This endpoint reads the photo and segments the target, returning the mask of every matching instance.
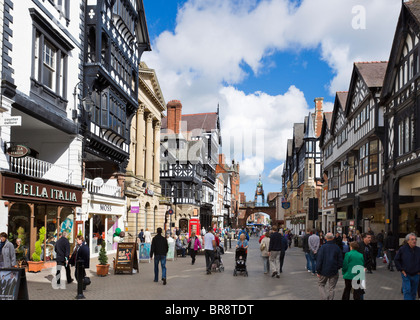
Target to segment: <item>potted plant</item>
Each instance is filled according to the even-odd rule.
[[[42,247],[42,245],[44,241],[46,232],[45,227],[41,227],[39,231],[39,237],[35,244],[35,251],[32,255],[32,261],[28,261],[28,271],[31,272],[39,272],[42,270],[43,266],[43,261],[41,261]]]
[[[96,265],[97,269],[97,275],[103,277],[107,275],[109,270],[108,257],[107,258],[106,247],[105,249],[106,244],[104,240],[101,245],[101,248],[99,254],[98,261],[99,259],[99,264]]]

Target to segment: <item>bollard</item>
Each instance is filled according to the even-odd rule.
[[[224,248],[227,249],[227,237],[225,237],[224,240]]]
[[[83,262],[82,260],[78,260],[76,263],[77,277],[77,284],[78,282],[77,290],[77,294],[76,299],[85,299],[85,297],[83,294],[83,287],[84,269]]]
[[[229,240],[229,249],[231,249],[231,237]]]

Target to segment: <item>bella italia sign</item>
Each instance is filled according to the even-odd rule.
[[[32,181],[23,181],[12,177],[2,176],[3,191],[2,194],[3,198],[16,198],[35,201],[48,202],[53,202],[59,204],[70,204],[78,206],[81,205],[81,201],[82,193],[81,189],[75,188],[58,186]]]

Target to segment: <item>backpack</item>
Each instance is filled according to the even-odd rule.
[[[266,249],[266,245],[265,242],[262,241],[260,247],[260,251],[264,251]]]

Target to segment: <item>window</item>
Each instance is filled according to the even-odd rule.
[[[63,41],[56,39],[52,36],[43,32],[42,28],[35,25],[33,45],[33,55],[32,74],[31,79],[39,85],[49,89],[49,92],[65,99],[67,94],[66,90],[67,82],[67,69],[68,51],[72,48],[59,45],[59,43],[64,44]]]
[[[412,146],[414,131],[413,125],[412,116],[407,116],[400,121],[398,125],[398,144],[399,142],[398,151],[398,155],[401,156],[405,154],[410,152],[412,150]]]
[[[378,140],[374,140],[370,142],[369,153],[369,172],[377,172],[378,170]]]
[[[379,140],[373,140],[363,145],[360,149],[359,155],[360,157],[360,175],[364,175],[369,173],[373,173],[378,171],[379,148]]]
[[[49,42],[45,41],[44,45],[43,56],[43,79],[42,83],[47,86],[51,89],[54,90],[55,84],[54,77],[56,70],[56,50]]]

